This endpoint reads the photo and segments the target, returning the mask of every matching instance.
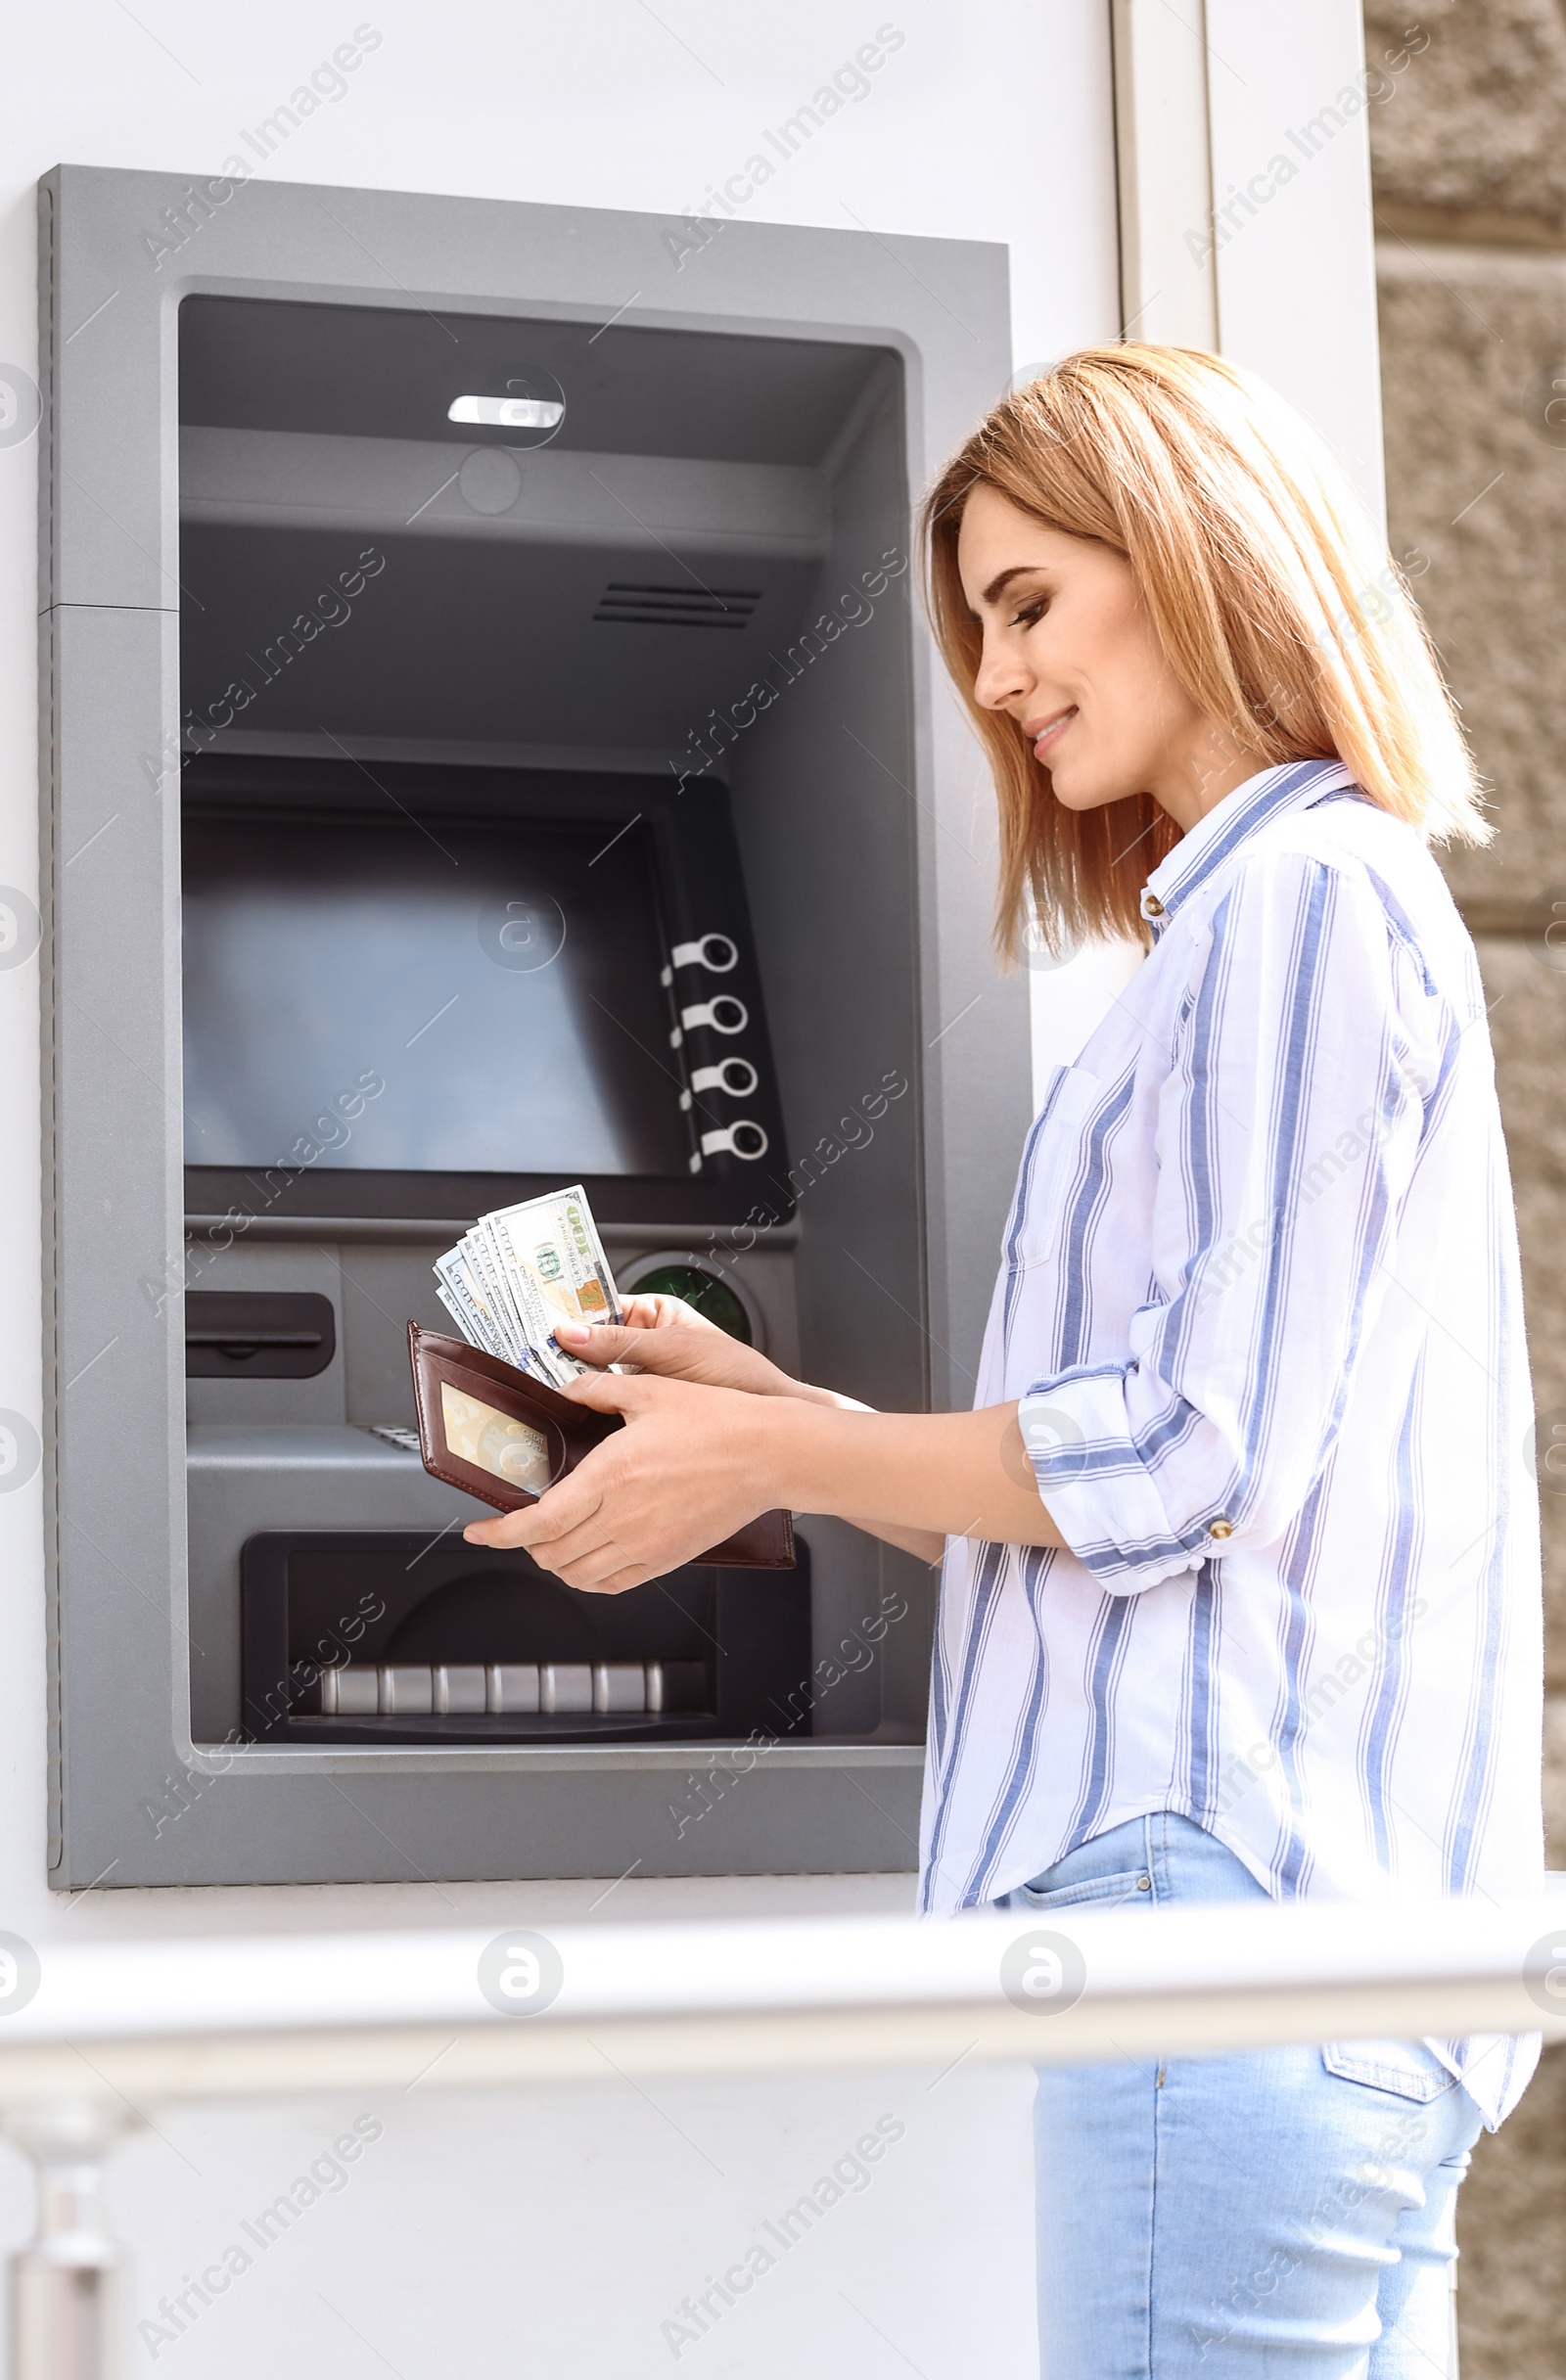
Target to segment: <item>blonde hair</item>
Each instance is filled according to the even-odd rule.
[[[921,511],[929,607],[936,637],[989,755],[999,803],[1000,864],[995,932],[1002,952],[1014,953],[1032,903],[1042,938],[1055,950],[1092,935],[1144,937],[1138,899],[1148,873],[1178,840],[1179,827],[1147,793],[1080,813],[1060,804],[1015,719],[981,707],[973,696],[983,638],[957,574],[957,540],[965,500],[981,484],[1047,526],[1104,543],[1128,559],[1171,665],[1199,709],[1218,719],[1258,769],[1292,759],[1338,756],[1370,800],[1428,834],[1479,844],[1490,839],[1475,770],[1425,628],[1405,580],[1321,440],[1272,390],[1216,355],[1178,348],[1127,344],[1082,350],[996,406],[939,477]]]

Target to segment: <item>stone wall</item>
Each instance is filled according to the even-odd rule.
[[[1479,944],[1519,1208],[1531,1355],[1541,1427],[1566,1419],[1566,0],[1367,0],[1367,60],[1385,96],[1371,111],[1391,541],[1421,601],[1490,790],[1497,833],[1490,848],[1450,856],[1447,872]],[[1559,2380],[1566,2371],[1566,2048],[1553,2051],[1516,2117],[1479,2147],[1459,2214],[1462,2380]],[[1566,1497],[1543,1483],[1547,1664],[1546,1800],[1551,1864],[1566,1867]]]

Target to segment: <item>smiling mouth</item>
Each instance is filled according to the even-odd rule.
[[[1028,723],[1023,730],[1032,742],[1036,758],[1042,760],[1058,742],[1061,735],[1078,715],[1078,707],[1072,706],[1038,723]]]

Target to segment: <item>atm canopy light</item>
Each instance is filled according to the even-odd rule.
[[[453,423],[513,429],[547,430],[555,428],[564,417],[565,407],[561,402],[539,399],[464,394],[456,397],[448,407],[447,419]]]

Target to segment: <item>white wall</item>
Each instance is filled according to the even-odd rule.
[[[1384,511],[1384,480],[1361,0],[1205,0],[1214,203],[1235,208],[1215,256],[1221,344],[1224,353],[1266,377],[1302,408],[1330,441],[1378,519]]]
[[[1216,313],[1220,351],[1264,377],[1298,405],[1332,446],[1374,518],[1384,517],[1385,496],[1361,0],[1117,0],[1120,38],[1129,53],[1142,45],[1140,98],[1157,97],[1160,83],[1188,90],[1191,60],[1198,54],[1207,123],[1197,97],[1183,121],[1154,107],[1128,111],[1143,150],[1122,196],[1153,230],[1125,293],[1132,335],[1185,344],[1207,344]],[[1031,984],[1036,1100],[1041,1099],[1049,1068],[1072,1061],[1140,960],[1133,945],[1091,948],[1063,970],[1039,970]]]
[[[1027,2076],[1009,2070],[636,2091],[607,2072],[603,2089],[489,2104],[409,2091],[382,2105],[168,2114],[117,2162],[115,2209],[138,2258],[138,2314],[214,2258],[361,2111],[384,2127],[344,2189],[324,2198],[170,2346],[133,2356],[188,2380],[544,2370],[631,2378],[676,2359],[660,2327],[885,2113],[906,2128],[864,2190],[852,2193],[680,2362],[755,2380],[799,2369],[1018,2380],[1033,2370]],[[1,105],[0,362],[35,369],[33,180],[58,160],[209,173],[362,23],[382,34],[340,99],[303,121],[266,168],[278,178],[669,210],[694,206],[884,24],[906,36],[871,82],[748,206],[760,218],[1009,242],[1018,363],[1036,363],[1118,330],[1107,9],[1096,0],[875,0],[860,13],[817,0],[736,8],[712,0],[620,0],[548,10],[486,0],[291,0],[227,12],[185,0],[73,0],[69,8],[12,13]],[[63,1903],[44,1888],[44,1680],[40,1505],[34,1478],[0,1495],[0,1922],[43,1947],[57,1936],[585,1917],[605,1885],[397,1887],[152,1894],[102,1887]],[[0,966],[0,1409],[39,1422],[36,970]],[[0,885],[35,891],[35,440],[8,444],[0,422]],[[1246,232],[1242,341],[1277,379],[1329,389],[1333,340],[1363,337],[1360,287],[1369,240],[1339,194],[1328,234],[1349,274],[1348,311],[1321,276],[1268,297],[1270,214]],[[663,1884],[632,1878],[612,1889],[602,1914],[905,1904],[906,1877]],[[1289,44],[1347,51],[1352,0],[1208,0],[1213,17],[1233,15],[1268,108],[1290,97]],[[1040,975],[1036,999],[1055,1056],[1081,1021],[1083,987]],[[15,2240],[27,2224],[25,2174],[0,2162],[0,2235]],[[1297,206],[1273,210],[1295,240],[1338,167],[1303,179]],[[1345,436],[1370,441],[1373,381],[1358,366]],[[1249,154],[1243,103],[1234,99],[1214,134]],[[976,824],[988,832],[988,792],[975,755],[970,786]]]

